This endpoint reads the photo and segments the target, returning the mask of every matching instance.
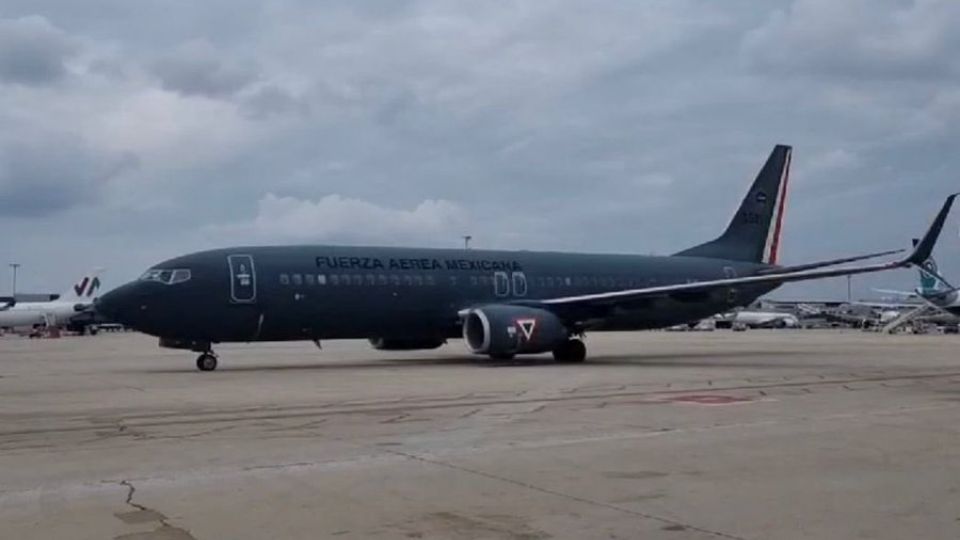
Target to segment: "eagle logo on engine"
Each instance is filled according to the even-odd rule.
[[[530,341],[532,337],[534,331],[536,327],[537,321],[535,318],[527,318],[525,319],[517,319],[515,322],[516,325],[520,330],[524,337],[525,341]]]

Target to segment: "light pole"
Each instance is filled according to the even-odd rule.
[[[9,266],[13,269],[12,284],[12,297],[16,298],[16,292],[17,276],[18,268],[22,265],[18,263],[10,263]]]
[[[462,237],[464,240],[464,249],[467,250],[469,249],[469,244],[472,239],[472,235],[465,235]]]

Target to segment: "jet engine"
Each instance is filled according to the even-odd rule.
[[[445,344],[446,340],[442,337],[427,336],[423,337],[388,338],[382,337],[369,338],[369,341],[373,348],[379,350],[412,350],[435,349]]]
[[[487,354],[493,357],[509,357],[515,354],[531,354],[551,351],[569,340],[569,332],[560,319],[553,313],[547,310],[522,306],[502,305],[488,305],[468,310],[463,318],[463,338],[470,351],[477,354]]]

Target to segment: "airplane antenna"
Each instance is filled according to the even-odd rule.
[[[464,241],[464,247],[465,251],[470,249],[469,244],[472,239],[472,235],[464,235],[462,237]]]

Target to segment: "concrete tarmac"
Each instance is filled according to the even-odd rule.
[[[214,373],[195,372],[193,353],[158,349],[154,339],[133,333],[41,340],[0,337],[0,539],[184,540],[289,538],[464,539],[848,539],[960,539],[960,336],[888,336],[857,332],[758,331],[745,332],[592,334],[587,341],[591,359],[583,365],[555,365],[546,357],[494,363],[466,354],[459,341],[429,352],[375,352],[364,342],[329,342],[319,351],[311,343],[220,345],[221,367]]]

